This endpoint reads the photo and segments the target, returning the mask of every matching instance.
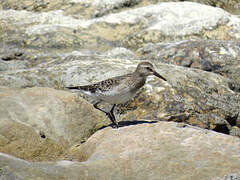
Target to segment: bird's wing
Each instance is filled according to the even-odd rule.
[[[79,86],[65,87],[69,89],[74,89],[83,91],[87,91],[93,93],[97,92],[95,91],[100,91],[102,92],[110,90],[114,88],[120,84],[121,84],[122,81],[131,76],[129,75],[131,74],[127,74],[125,75],[119,76],[112,78],[107,79],[94,84],[82,86]]]

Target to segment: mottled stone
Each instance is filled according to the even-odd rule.
[[[26,69],[30,66],[27,65],[30,64],[26,61],[13,60],[9,61],[5,61],[0,59],[0,72],[2,71],[13,70],[22,69]]]
[[[166,63],[192,68],[195,68],[216,73],[234,80],[235,83],[231,84],[233,90],[240,92],[238,90],[240,86],[240,69],[239,65],[240,59],[240,43],[238,42],[218,40],[193,40],[191,41],[185,40],[178,42],[168,43],[148,44],[138,50],[138,53],[141,54],[141,59],[151,59]]]
[[[49,0],[35,1],[35,2],[28,0],[22,0],[21,2],[17,0],[0,0],[0,9],[29,10],[27,11],[44,12],[59,9],[64,9],[65,13],[73,15],[79,17],[90,18],[96,16],[102,16],[111,13],[116,12],[123,11],[127,8],[138,7],[142,7],[147,5],[154,4],[161,2],[171,2],[172,0],[150,0],[152,1],[146,0],[110,0],[112,1],[106,0],[70,0],[66,1],[58,0]],[[215,7],[219,7],[224,9],[230,12],[235,14],[239,14],[240,5],[238,0],[227,0],[229,1],[223,0],[190,0],[188,1],[196,2],[208,5]],[[183,0],[174,0],[176,3]]]
[[[115,58],[122,59],[136,59],[136,57],[133,52],[125,48],[121,47],[117,48],[115,48],[111,50],[108,51],[102,55],[103,57],[108,58],[112,58],[117,59]]]
[[[168,42],[172,40],[177,40],[197,38],[212,39],[236,40],[240,38],[240,21],[237,16],[233,16],[222,9],[191,2],[167,2],[140,7],[106,15],[99,18],[86,19],[80,18],[76,18],[65,13],[64,10],[58,10],[38,13],[22,10],[4,10],[0,11],[0,25],[1,29],[0,40],[3,42],[14,42],[23,46],[31,47],[58,48],[82,48],[104,50],[109,50],[113,47],[127,47],[133,49],[141,47],[148,43]]]
[[[224,178],[214,178],[210,180],[240,180],[240,175],[238,174],[227,174],[222,177]]]

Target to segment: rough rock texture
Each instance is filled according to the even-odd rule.
[[[86,140],[94,131],[105,123],[110,123],[103,115],[97,111],[87,102],[73,94],[65,91],[61,91],[48,88],[37,88],[15,89],[11,89],[4,87],[0,87],[0,123],[0,151],[8,153],[25,159],[34,160],[52,160],[57,159],[60,155],[64,153],[65,149],[75,143],[79,143]]]
[[[2,42],[15,43],[25,47],[64,48],[81,48],[105,50],[113,47],[117,47],[121,46],[133,49],[140,48],[146,43],[168,42],[174,40],[190,39],[194,38],[215,39],[235,40],[240,38],[240,19],[226,12],[222,9],[196,3],[188,2],[175,3],[174,1],[167,3],[161,3],[128,10],[92,19],[75,18],[71,16],[65,15],[63,10],[57,10],[53,11],[36,13],[23,10],[4,10],[0,11],[0,26],[1,30],[0,39]]]
[[[80,17],[89,18],[102,16],[114,12],[118,12],[123,11],[129,8],[140,7],[161,2],[171,2],[171,0],[110,0],[112,1],[106,0],[68,0],[64,1],[60,0],[45,0],[37,1],[21,0],[21,2],[17,0],[0,0],[0,9],[6,10],[8,9],[21,10],[25,10],[39,12],[43,12],[60,9],[61,8],[66,14],[70,14],[76,17]],[[232,13],[240,14],[240,5],[238,0],[227,0],[229,1],[223,0],[187,0],[190,1],[197,2],[215,7],[219,7],[224,9]],[[176,2],[182,1],[184,0],[173,0]]]
[[[158,80],[153,81],[149,81],[149,84],[145,86],[142,93],[133,101],[129,102],[128,106],[137,110],[132,110],[127,113],[122,118],[127,120],[130,119],[145,119],[147,118],[159,120],[165,119],[166,120],[171,120],[179,122],[186,122],[192,125],[196,125],[200,127],[212,129],[216,131],[239,136],[240,119],[239,118],[239,93],[232,91],[229,85],[232,81],[219,75],[212,73],[186,68],[163,64],[158,64],[158,70],[163,76],[167,78],[168,83],[163,83]]]
[[[29,68],[29,62],[25,59],[24,50],[19,48],[18,46],[14,45],[7,44],[1,43],[0,46],[0,72],[3,71],[19,69],[24,69]]]
[[[226,176],[225,174],[223,178],[215,178],[211,180],[239,180],[240,178],[240,176],[236,174],[227,174]]]
[[[110,128],[106,128],[94,134],[86,143],[74,148],[70,149],[74,158],[82,162],[72,161],[60,161],[53,163],[32,163],[11,157],[1,153],[0,156],[0,164],[3,179],[12,177],[20,179],[114,179],[158,179],[167,180],[171,179],[188,180],[218,179],[224,177],[235,177],[234,180],[240,177],[240,155],[239,151],[240,145],[240,138],[229,136],[210,131],[179,124],[166,122],[154,123],[145,122],[145,124],[141,124],[123,127],[117,130]]]
[[[227,0],[229,1],[221,0],[187,0],[189,1],[203,3],[211,6],[218,7],[222,8],[232,13],[239,14],[240,14],[240,4],[238,0]]]
[[[235,90],[240,92],[240,67],[239,65],[240,61],[240,42],[227,41],[219,40],[198,40],[188,41],[184,40],[176,43],[168,43],[148,44],[138,50],[138,52],[141,56],[141,59],[150,59],[159,61],[165,63],[173,64],[186,67],[193,68],[201,69],[205,71],[213,72],[229,78],[233,80],[239,84],[235,89]]]

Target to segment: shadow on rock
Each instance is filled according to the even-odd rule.
[[[157,121],[156,121],[152,120],[154,121],[140,120],[136,120],[132,121],[124,121],[118,122],[119,128],[127,126],[135,125],[142,124],[150,124],[159,122]],[[105,128],[110,126],[113,127],[113,124],[111,124],[107,126],[103,126],[97,130],[101,130]]]

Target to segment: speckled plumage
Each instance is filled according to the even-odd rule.
[[[99,82],[91,85],[83,86],[78,86],[77,89],[81,91],[83,93],[95,99],[100,100],[107,102],[111,104],[117,104],[124,103],[131,99],[134,96],[138,89],[139,89],[145,84],[146,78],[147,77],[138,77],[136,78],[133,73],[129,74],[128,74],[121,76],[116,77]],[[72,89],[71,86],[70,89]]]
[[[164,78],[155,71],[152,64],[148,62],[140,62],[135,71],[132,73],[107,79],[97,83],[89,85],[83,86],[66,87],[69,89],[74,89],[78,90],[87,95],[99,101],[93,106],[96,108],[107,114],[112,122],[117,126],[113,112],[113,110],[115,106],[115,104],[118,104],[124,103],[128,101],[135,96],[136,92],[145,84],[147,76],[150,75],[154,75],[166,81],[166,79]],[[98,102],[99,103],[103,101],[114,105],[110,112],[106,112],[97,107]]]

